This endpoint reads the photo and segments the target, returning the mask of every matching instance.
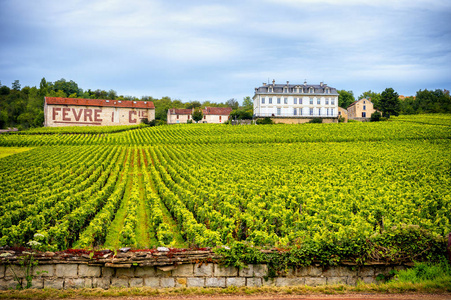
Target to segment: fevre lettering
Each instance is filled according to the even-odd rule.
[[[63,107],[65,108],[56,107],[52,107],[52,121],[56,121],[59,115],[61,115],[61,120],[65,122],[74,122],[74,123],[82,121],[83,122],[102,122],[103,120],[101,116],[102,109],[79,108],[81,109]]]

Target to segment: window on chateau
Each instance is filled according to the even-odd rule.
[[[303,113],[303,109],[301,107],[299,110],[299,114],[302,115]]]
[[[264,104],[265,104],[265,100],[264,96],[261,100],[261,103]]]
[[[317,98],[317,104],[320,105],[321,103],[321,102],[320,98]]]
[[[270,96],[268,103],[271,104],[272,104],[272,98]]]
[[[334,113],[334,109],[331,109],[331,115],[335,114]]]
[[[318,108],[318,115],[321,115],[321,108]]]
[[[281,108],[277,108],[277,115],[281,115]]]
[[[325,100],[325,104],[328,105],[329,105],[329,98],[326,98]]]
[[[303,102],[302,98],[299,98],[299,104],[303,104]]]
[[[310,104],[313,105],[313,98],[310,98]]]
[[[331,99],[331,105],[335,105],[335,99]]]
[[[287,93],[288,92],[286,87],[285,89],[284,87],[284,93]]]
[[[297,116],[295,115],[297,115],[297,110],[295,107],[293,110],[293,115]]]
[[[277,98],[277,104],[281,104],[281,98]]]
[[[310,108],[310,115],[313,115],[313,108]]]
[[[326,114],[328,117],[329,113],[329,108],[326,108]]]
[[[294,104],[297,104],[297,98],[294,98]]]
[[[284,98],[284,104],[288,104],[288,98]]]

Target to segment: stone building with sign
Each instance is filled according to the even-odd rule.
[[[150,121],[155,120],[155,108],[153,102],[147,101],[136,101],[114,100],[69,98],[51,97],[45,97],[44,110],[44,126],[49,127],[74,126],[103,126],[126,125],[139,125],[144,118]]]
[[[352,103],[347,109],[348,117],[349,119],[365,121],[370,119],[372,114],[377,111],[373,108],[373,103],[368,99],[363,98],[359,100]]]

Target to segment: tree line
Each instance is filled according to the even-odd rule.
[[[163,97],[159,99],[148,96],[137,97],[131,96],[118,95],[116,91],[112,89],[108,91],[100,89],[93,90],[89,89],[85,90],[79,87],[77,83],[72,80],[68,81],[63,78],[53,82],[48,82],[44,77],[38,86],[31,87],[27,86],[21,88],[20,80],[15,80],[10,87],[0,84],[0,128],[15,127],[22,129],[43,126],[44,120],[44,97],[61,97],[95,99],[144,101],[152,101],[155,106],[155,115],[156,123],[166,123],[168,108],[201,108],[206,106],[215,107],[232,107],[231,119],[252,119],[253,113],[253,100],[249,97],[245,97],[241,106],[238,100],[232,98],[222,103],[216,103],[208,101],[201,102],[197,100],[186,102],[168,97]],[[451,99],[449,90],[419,90],[414,97],[410,97],[400,100],[398,94],[390,87],[381,93],[369,91],[363,93],[357,99],[367,98],[372,100],[375,109],[382,111],[385,116],[401,114],[437,113],[451,113]],[[352,91],[338,90],[339,96],[339,106],[345,109],[356,100]]]
[[[388,88],[380,93],[369,90],[363,93],[356,99],[352,91],[340,90],[337,91],[339,95],[339,106],[346,109],[355,101],[363,98],[368,99],[374,104],[374,108],[383,112],[385,110],[399,114],[411,114],[434,113],[451,113],[451,102],[450,91],[445,89],[427,90],[427,89],[417,91],[415,96],[406,97],[400,98],[398,94],[392,88]]]
[[[252,101],[250,97],[245,97],[243,101],[243,106],[234,98],[228,100],[223,103],[216,103],[208,101],[201,102],[197,100],[186,102],[168,97],[163,97],[159,99],[148,96],[143,96],[139,98],[131,96],[118,95],[116,91],[112,89],[108,91],[100,89],[93,90],[89,89],[85,90],[79,87],[77,83],[72,80],[68,81],[63,78],[54,82],[50,82],[43,78],[38,86],[31,87],[27,86],[22,88],[19,80],[15,80],[10,87],[0,84],[0,128],[16,127],[20,129],[25,129],[35,127],[42,127],[44,122],[44,97],[60,97],[94,99],[122,100],[141,101],[152,101],[155,106],[155,118],[157,123],[166,123],[168,109],[173,108],[199,108],[207,106],[212,107],[231,107],[235,110],[231,113],[238,118],[252,118]]]

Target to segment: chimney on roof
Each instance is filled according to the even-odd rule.
[[[304,84],[305,87],[307,85],[307,81],[305,79]]]
[[[273,86],[275,84],[275,80],[273,78],[272,82]]]
[[[263,86],[266,86],[266,84],[267,83],[263,82]]]
[[[320,86],[323,87],[324,83],[323,85],[323,82],[320,82]]]
[[[289,85],[289,81],[287,81],[287,85]]]

